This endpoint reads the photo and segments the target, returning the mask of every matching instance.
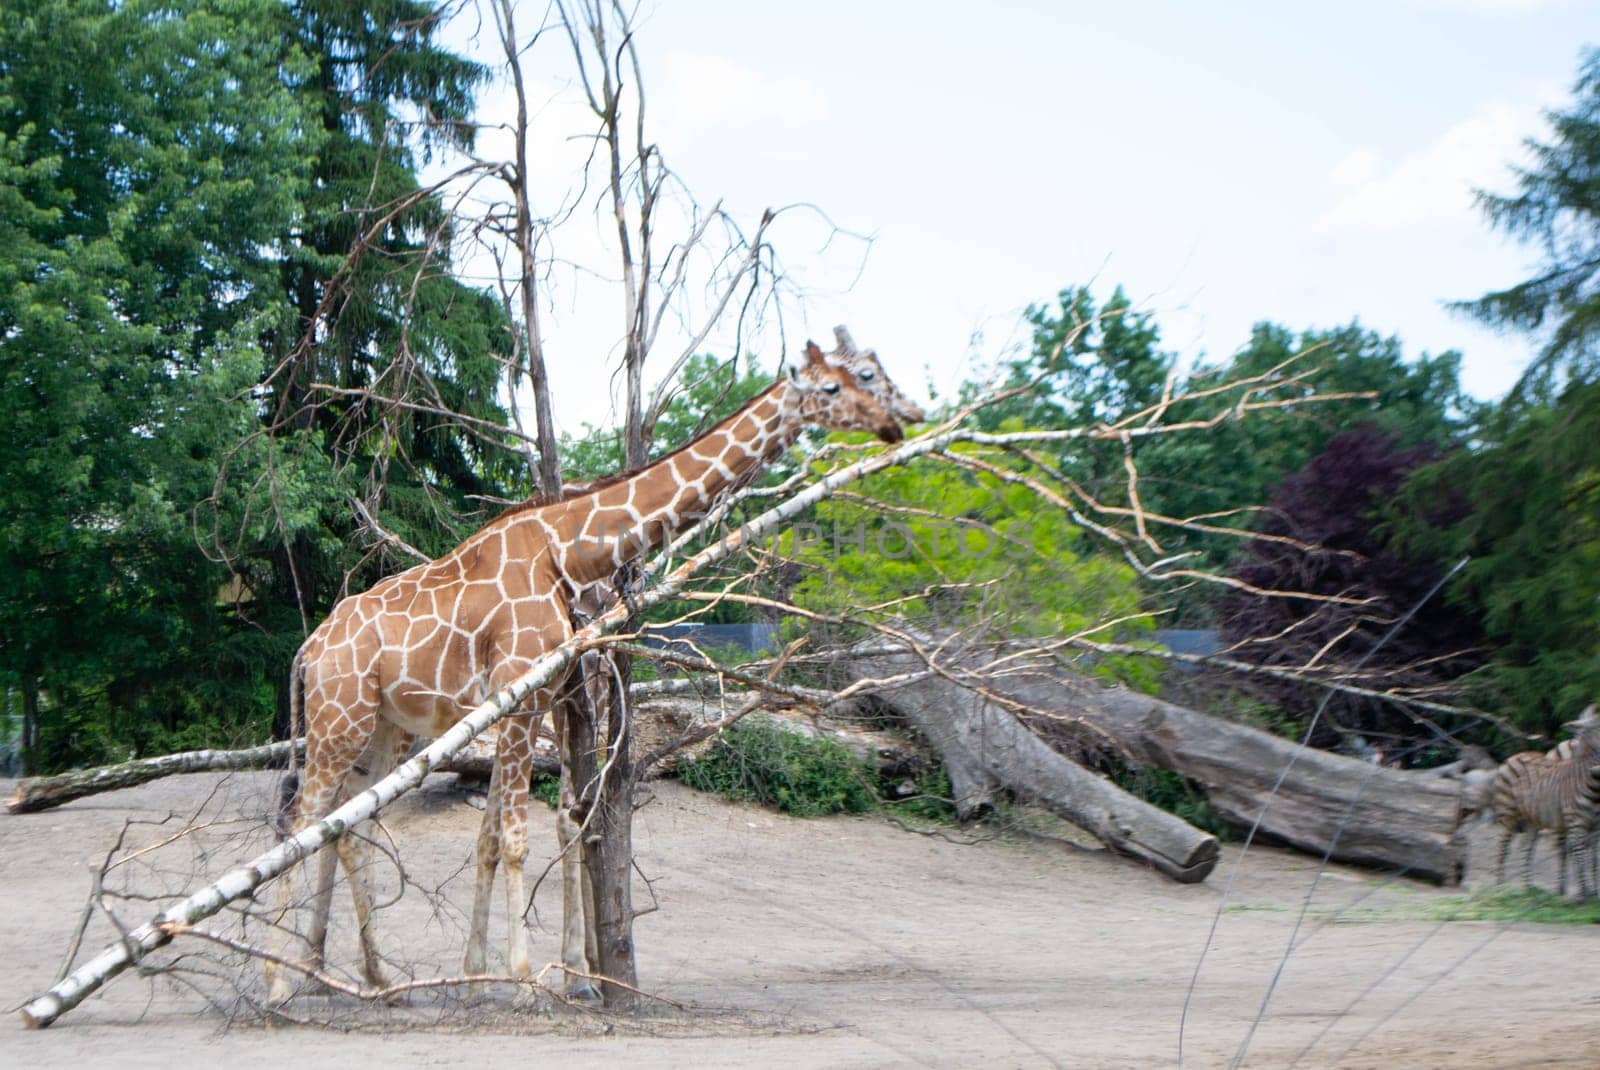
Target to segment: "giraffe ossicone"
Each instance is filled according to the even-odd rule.
[[[900,419],[917,410],[890,382],[869,350],[871,376],[860,377],[861,352],[827,354],[808,341],[803,362],[701,437],[644,467],[573,489],[554,501],[533,500],[510,509],[442,557],[390,577],[338,603],[297,652],[291,667],[291,714],[306,736],[305,757],[286,827],[297,832],[388,773],[416,737],[435,737],[574,633],[573,615],[613,583],[618,571],[704,515],[715,501],[753,479],[809,426],[871,432],[890,444],[904,437]],[[503,863],[510,975],[532,975],[527,931],[523,921],[528,795],[537,726],[543,710],[550,709],[563,771],[570,770],[574,745],[567,728],[573,692],[557,680],[501,721],[487,801],[477,842],[474,901],[464,963],[468,976],[486,972],[489,906],[497,873]],[[376,987],[386,982],[372,926],[371,847],[367,837],[348,834],[318,857],[309,923],[297,930],[296,869],[280,876],[274,957],[292,961],[303,948],[314,967],[322,962],[336,863],[345,870],[354,902],[365,978]],[[577,806],[584,789],[564,773],[556,821],[564,901],[561,952],[569,996],[592,999],[593,932],[585,895]],[[268,1001],[278,1005],[294,995],[291,971],[267,961]]]

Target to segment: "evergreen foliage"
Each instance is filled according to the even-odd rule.
[[[1449,457],[1419,472],[1408,487],[1394,526],[1408,544],[1445,560],[1469,554],[1471,560],[1448,593],[1458,613],[1480,620],[1491,647],[1487,662],[1473,678],[1478,702],[1528,731],[1550,736],[1587,704],[1600,698],[1600,384],[1571,385],[1553,404],[1509,404],[1486,429],[1479,448]],[[1464,498],[1465,512],[1448,525],[1430,524],[1428,517]]]
[[[443,211],[415,182],[416,155],[467,128],[424,134],[418,118],[465,119],[481,70],[432,44],[438,11],[427,3],[349,4],[268,0],[40,0],[0,20],[0,395],[13,431],[0,493],[0,681],[27,712],[26,752],[33,771],[207,744],[260,739],[281,709],[287,658],[362,561],[348,500],[376,500],[385,526],[433,552],[455,542],[449,515],[512,476],[511,457],[436,419],[415,419],[349,399],[319,407],[312,382],[369,390],[381,379],[422,384],[441,404],[498,423],[495,351],[509,344],[499,304],[453,280],[445,258],[422,270]],[[329,285],[356,237],[393,214],[334,294]],[[369,564],[351,582],[368,584],[382,565]]]
[[[1528,395],[1548,398],[1564,374],[1578,380],[1592,380],[1600,369],[1600,48],[1583,53],[1569,106],[1545,113],[1553,132],[1549,140],[1526,142],[1533,155],[1532,166],[1515,168],[1517,191],[1508,195],[1480,192],[1477,200],[1492,226],[1537,249],[1541,258],[1533,278],[1455,306],[1489,323],[1528,332],[1542,344],[1540,356],[1524,371],[1512,400]]]

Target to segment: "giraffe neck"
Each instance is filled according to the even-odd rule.
[[[563,574],[579,588],[611,577],[620,566],[654,549],[704,516],[723,495],[751,480],[796,440],[801,429],[800,391],[783,378],[736,413],[688,445],[631,474],[586,493],[535,511],[538,519],[555,533],[556,560]]]

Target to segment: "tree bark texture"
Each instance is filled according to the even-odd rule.
[[[1017,730],[1027,731],[1001,705],[986,700],[971,688],[980,686],[1007,703],[1095,728],[1122,747],[1135,763],[1174,771],[1198,787],[1221,819],[1246,831],[1259,823],[1257,834],[1334,860],[1374,866],[1447,883],[1459,880],[1466,855],[1459,833],[1462,818],[1480,805],[1478,785],[1469,778],[1453,778],[1391,769],[1304,746],[1259,730],[1203,714],[1126,689],[1101,686],[1060,667],[964,678],[964,668],[983,664],[977,651],[962,654],[949,674],[926,677],[910,685],[883,690],[882,696],[941,749],[980,759],[981,771],[997,782],[1032,796],[1040,789],[1033,745],[1015,742]],[[921,659],[908,656],[850,662],[850,668],[864,676],[884,676],[923,669]],[[1073,765],[1078,772],[1061,783],[1076,783],[1092,775]],[[957,766],[946,757],[958,795]],[[981,777],[970,791],[983,789]]]
[[[877,695],[902,715],[944,759],[951,776],[959,812],[972,813],[990,800],[996,787],[1003,786],[1084,828],[1117,852],[1139,859],[1183,884],[1205,880],[1220,858],[1216,838],[1133,796],[1054,751],[1001,704],[944,676],[924,676],[884,687]],[[909,655],[846,660],[849,671],[859,677],[886,677],[919,671],[921,660]]]
[[[284,768],[290,749],[289,740],[238,750],[205,749],[147,758],[19,781],[12,797],[5,803],[8,811],[15,814],[32,813],[57,807],[83,797],[146,783],[167,776],[189,773]],[[493,765],[493,746],[474,747],[440,763],[435,770],[487,781]],[[555,755],[536,751],[533,761],[533,776],[558,775],[560,765]],[[304,740],[295,740],[295,746],[303,751]]]
[[[1121,688],[1074,688],[1082,702],[1069,703],[1065,688],[1039,682],[1027,688],[1037,698],[1055,698],[1057,708],[1074,714],[1114,736],[1138,762],[1171,770],[1200,786],[1212,808],[1228,822],[1246,830],[1259,821],[1259,834],[1335,860],[1379,867],[1446,883],[1459,882],[1465,863],[1465,846],[1458,834],[1463,816],[1476,807],[1476,785],[1473,781],[1397,770],[1307,747],[1262,731],[1209,716]]]
[[[597,960],[593,965],[602,978],[601,992],[607,1008],[631,1007],[637,999],[637,974],[633,928],[635,913],[632,900],[633,857],[631,833],[635,791],[639,778],[634,761],[632,734],[635,726],[629,692],[632,658],[618,651],[612,655],[616,674],[615,685],[609,690],[603,737],[591,729],[591,736],[603,745],[604,770],[595,798],[596,811],[593,816],[592,850],[586,844],[585,863],[589,868],[596,912],[591,919],[595,936]]]

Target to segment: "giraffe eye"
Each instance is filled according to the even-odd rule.
[[[874,377],[875,373],[871,369],[867,369],[860,372],[859,379],[864,382],[871,381]]]
[[[840,386],[836,383],[830,383],[823,386],[823,391],[828,394],[835,395],[840,392]]]

